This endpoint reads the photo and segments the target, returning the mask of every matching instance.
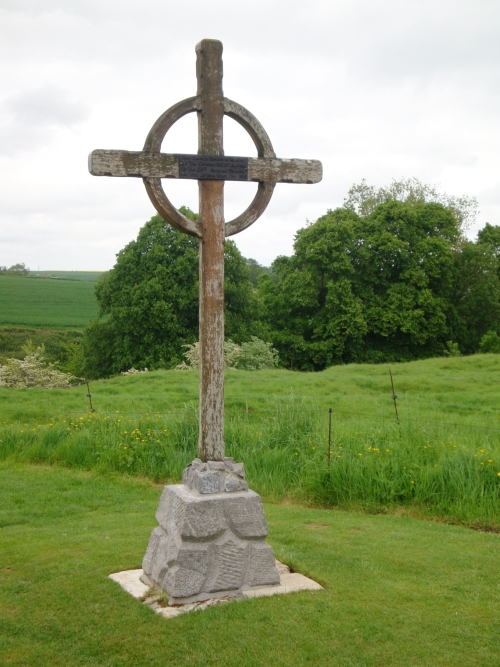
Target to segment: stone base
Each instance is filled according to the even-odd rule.
[[[199,489],[200,483],[192,483],[192,489],[183,484],[165,486],[160,501],[156,516],[159,526],[153,530],[143,562],[143,570],[147,578],[143,580],[165,590],[169,597],[169,604],[181,604],[213,598],[220,596],[241,596],[242,590],[270,585],[279,585],[280,581],[272,549],[265,541],[268,531],[260,496],[251,490],[230,491],[227,485],[225,491],[209,492]],[[201,470],[200,475],[207,474]]]
[[[173,618],[184,613],[202,610],[237,600],[280,594],[285,594],[309,590],[324,590],[321,585],[305,576],[296,572],[291,573],[289,567],[276,560],[276,567],[280,576],[280,584],[242,590],[241,595],[237,597],[225,596],[208,598],[208,600],[171,606],[164,603],[159,592],[153,590],[143,582],[144,573],[142,569],[130,570],[112,574],[108,577],[119,584],[125,591],[141,601],[156,613],[166,618]]]

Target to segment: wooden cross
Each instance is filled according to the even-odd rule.
[[[177,103],[160,116],[151,129],[142,151],[96,150],[89,155],[89,170],[92,175],[142,178],[151,201],[162,217],[180,231],[199,237],[199,330],[200,352],[199,415],[199,432],[198,455],[201,460],[223,461],[224,454],[224,239],[247,228],[263,213],[271,198],[276,183],[318,183],[322,177],[322,164],[317,160],[277,159],[268,135],[258,120],[242,106],[222,95],[222,42],[205,38],[196,46],[197,62],[197,95]],[[161,154],[161,144],[168,130],[182,116],[196,111],[198,116],[198,155]],[[199,222],[190,220],[174,207],[163,192],[161,178],[196,179],[199,184]],[[223,114],[234,119],[248,131],[257,149],[258,158],[228,157],[223,154]],[[258,188],[255,198],[242,214],[230,222],[224,221],[224,181],[257,181]]]

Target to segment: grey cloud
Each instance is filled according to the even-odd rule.
[[[51,143],[57,130],[73,128],[89,118],[89,110],[84,104],[77,100],[72,99],[65,90],[53,85],[48,84],[36,89],[21,92],[9,98],[4,102],[1,116],[2,120],[0,127],[0,155],[10,156]]]
[[[196,92],[194,43],[205,36],[224,41],[225,93],[255,113],[270,135],[278,156],[316,158],[324,162],[324,181],[316,187],[279,187],[262,221],[236,239],[246,253],[265,263],[290,250],[296,228],[342,202],[350,185],[364,177],[378,187],[394,179],[415,176],[426,182],[442,181],[445,191],[478,195],[483,220],[500,221],[500,190],[491,186],[499,180],[497,119],[500,108],[500,3],[496,0],[345,0],[252,0],[251,4],[224,0],[146,0],[0,0],[0,87],[10,98],[0,105],[0,151],[10,157],[0,162],[0,175],[4,184],[0,222],[8,229],[14,217],[21,244],[32,245],[33,256],[43,248],[54,269],[69,261],[56,239],[78,239],[78,267],[104,267],[105,254],[97,261],[80,232],[84,218],[107,247],[108,258],[136,233],[137,225],[152,214],[141,183],[92,180],[86,170],[87,153],[96,147],[139,149],[153,120],[171,104]],[[164,149],[182,152],[196,151],[196,127],[182,127],[183,121],[169,134]],[[238,214],[248,202],[249,190],[227,187],[227,214]],[[176,191],[171,183],[164,185],[175,203],[197,207],[196,187]],[[226,149],[237,154],[253,154],[253,147],[228,130]],[[30,241],[26,232],[34,218],[48,227],[45,241]],[[25,189],[25,182],[36,172],[37,191]],[[59,85],[31,89],[30,84],[47,80]],[[119,237],[105,231],[123,224]]]
[[[48,84],[36,89],[23,92],[12,97],[5,102],[6,109],[14,116],[15,122],[22,123],[32,126],[45,126],[70,127],[83,121],[89,116],[89,110],[82,102],[71,99],[64,90],[56,86]]]

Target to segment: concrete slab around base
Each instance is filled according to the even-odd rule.
[[[233,593],[227,596],[217,597],[202,601],[172,606],[161,604],[161,593],[152,589],[140,580],[144,570],[138,569],[120,572],[109,575],[109,578],[116,582],[127,592],[147,605],[157,613],[166,618],[171,618],[187,612],[205,609],[209,607],[237,600],[288,593],[306,590],[323,590],[322,586],[308,577],[295,572],[291,573],[289,567],[276,560],[276,566],[280,575],[280,584],[276,585],[250,588],[246,590],[240,590],[238,596]]]

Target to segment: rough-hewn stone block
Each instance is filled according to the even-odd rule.
[[[267,526],[260,497],[252,491],[221,491],[217,493],[202,494],[183,485],[169,485],[164,488],[156,516],[161,525],[153,530],[143,562],[143,569],[147,576],[177,601],[194,596],[209,596],[226,591],[234,594],[244,588],[279,583],[279,576],[275,567],[272,549],[265,541]],[[233,479],[240,483],[234,471],[228,472],[228,466],[224,463],[224,470],[215,469],[211,472],[224,474],[225,483],[231,484]]]

